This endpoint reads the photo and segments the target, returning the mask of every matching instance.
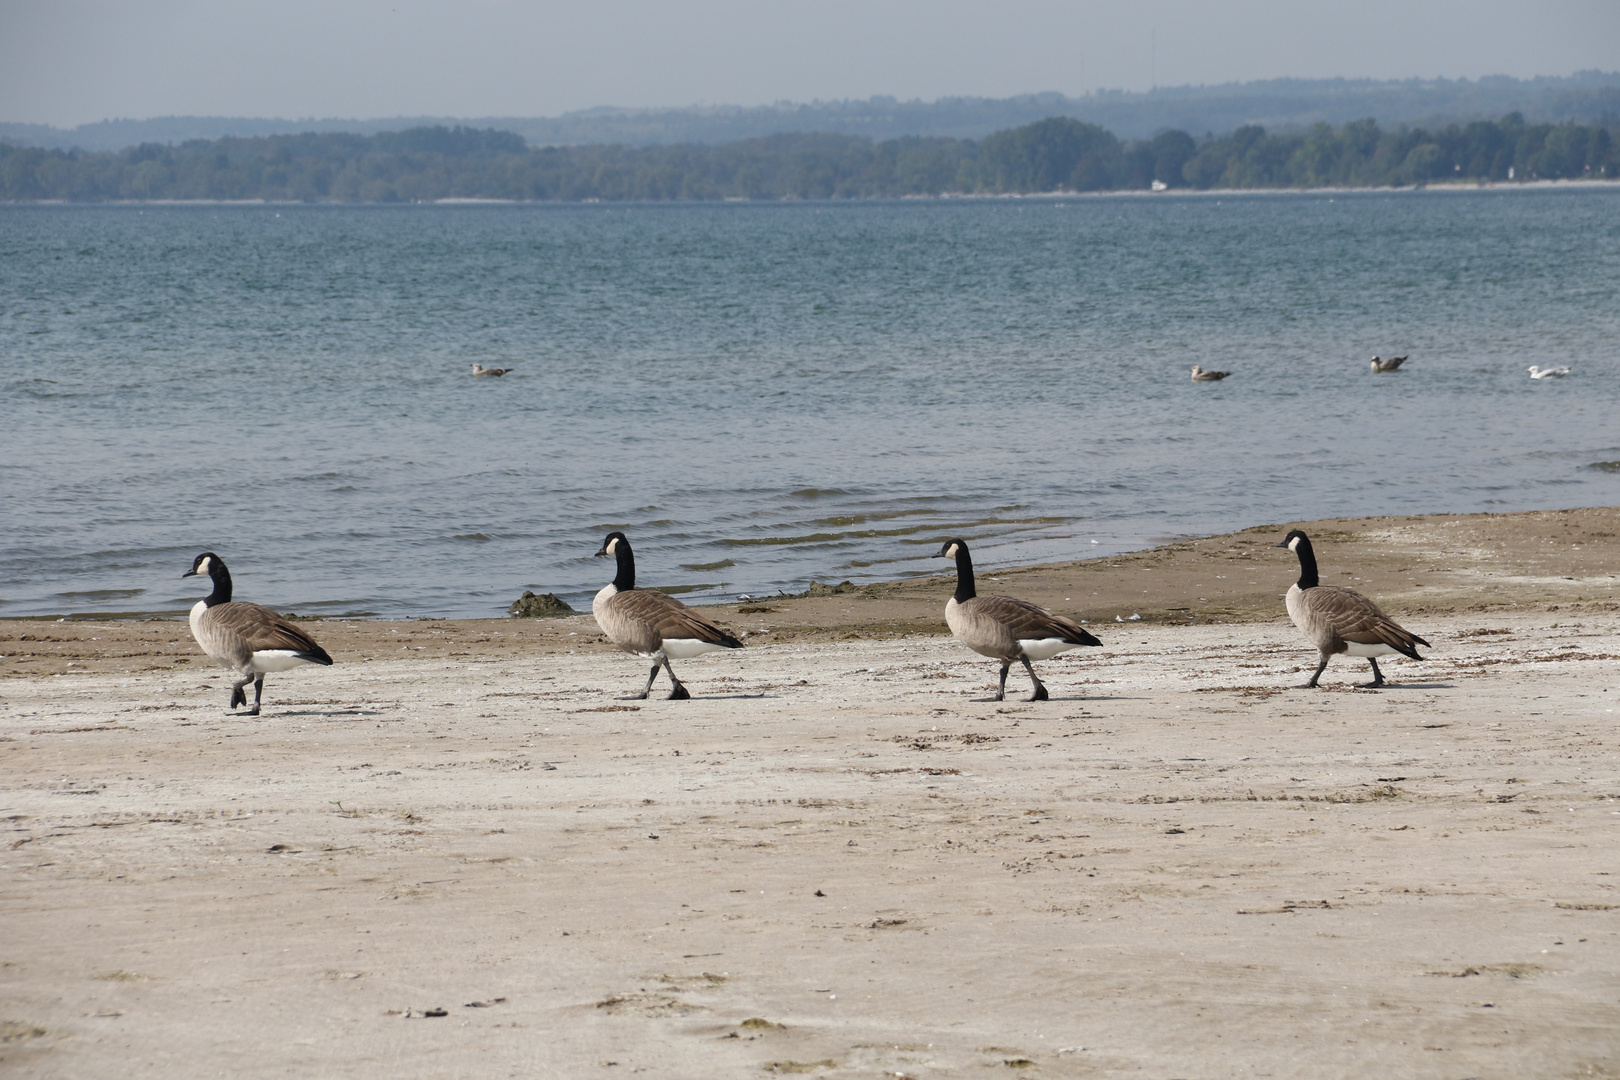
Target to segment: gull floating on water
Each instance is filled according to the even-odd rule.
[[[1232,373],[1224,371],[1206,371],[1198,365],[1193,365],[1191,369],[1191,381],[1218,381],[1227,377]]]
[[[1560,378],[1571,373],[1571,368],[1566,366],[1543,369],[1536,365],[1532,365],[1526,369],[1532,379]]]
[[[1383,359],[1376,355],[1371,359],[1371,371],[1375,373],[1389,372],[1398,369],[1407,358],[1406,356],[1394,357]]]
[[[471,367],[471,373],[475,376],[502,376],[514,369],[493,367],[486,368],[480,364],[474,363]]]

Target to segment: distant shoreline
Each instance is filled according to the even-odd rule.
[[[1163,191],[1124,189],[1101,191],[1061,191],[1026,193],[954,193],[814,199],[796,198],[736,198],[677,200],[614,200],[595,198],[572,200],[528,200],[462,197],[412,201],[306,201],[250,199],[197,199],[115,200],[84,202],[64,199],[0,200],[0,206],[66,206],[87,208],[164,206],[175,207],[320,207],[549,206],[693,206],[802,204],[851,205],[893,202],[1022,201],[1050,201],[1123,197],[1135,199],[1337,195],[1370,194],[1462,193],[1567,190],[1620,190],[1620,178],[1612,179],[1540,180],[1477,183],[1460,181],[1403,186],[1170,189]]]

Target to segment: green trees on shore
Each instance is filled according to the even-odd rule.
[[[822,199],[1180,188],[1274,188],[1406,186],[1435,182],[1589,178],[1620,179],[1620,144],[1604,126],[1530,124],[1512,113],[1498,121],[1478,121],[1437,130],[1381,130],[1372,119],[1281,135],[1248,125],[1217,139],[1170,129],[1151,139],[1123,142],[1101,127],[1058,116],[974,140],[910,136],[879,142],[851,135],[782,134],[718,145],[527,147],[520,135],[491,129],[429,127],[376,135],[318,134],[189,141],[176,146],[146,144],[112,154],[0,146],[0,201],[263,200],[318,202],[406,202],[460,197],[533,201],[661,201],[739,199]]]

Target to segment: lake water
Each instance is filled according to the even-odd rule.
[[[591,557],[609,528],[626,529],[637,549],[642,582],[703,600],[942,571],[941,538],[972,538],[981,567],[1098,555],[1178,536],[1335,515],[1506,510],[1620,503],[1620,474],[1592,466],[1620,458],[1620,189],[1590,189],[802,204],[511,206],[0,206],[0,616],[181,611],[203,591],[179,575],[207,548],[231,564],[240,597],[305,614],[496,616],[527,587],[584,606],[612,569]],[[1412,356],[1400,373],[1371,376],[1371,354]],[[1565,380],[1530,381],[1530,364],[1573,366]],[[1192,384],[1193,363],[1234,372],[1220,384]],[[470,378],[471,363],[515,368],[503,379]]]

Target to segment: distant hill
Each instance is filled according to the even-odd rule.
[[[596,108],[549,118],[493,117],[401,117],[371,120],[186,117],[104,121],[64,130],[37,124],[0,123],[0,140],[19,146],[106,151],[153,143],[173,145],[192,140],[311,133],[373,134],[432,126],[494,128],[519,134],[532,146],[719,144],[783,133],[854,134],[881,141],[910,135],[972,139],[1058,115],[1103,127],[1125,139],[1144,139],[1171,128],[1201,136],[1227,133],[1251,124],[1276,132],[1302,131],[1321,121],[1335,125],[1374,116],[1385,126],[1440,126],[1519,113],[1528,121],[1620,127],[1620,72],[1587,71],[1564,77],[1408,80],[1282,79],[1211,86],[1160,88],[1143,94],[1101,90],[1078,98],[1046,92],[1002,99],[945,98],[930,102],[889,98],[746,107],[719,106],[664,109]]]

